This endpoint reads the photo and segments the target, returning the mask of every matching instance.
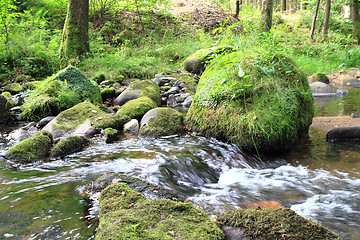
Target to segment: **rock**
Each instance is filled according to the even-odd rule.
[[[347,141],[360,141],[360,127],[339,127],[341,128],[336,128],[331,130],[327,133],[326,138],[327,142]]]
[[[170,94],[167,100],[167,105],[166,103],[167,107],[171,107],[175,105],[176,103],[175,95],[171,94],[171,96]]]
[[[182,134],[184,130],[182,124],[183,118],[181,114],[177,111],[173,109],[169,108],[156,108],[147,112],[143,117],[140,124],[140,133],[142,136],[159,137],[173,135],[178,134]]]
[[[105,142],[107,143],[111,143],[115,141],[119,140],[118,133],[119,132],[115,129],[111,128],[106,128],[104,131]]]
[[[237,239],[300,239],[341,239],[337,235],[318,223],[313,222],[300,216],[290,209],[286,208],[277,208],[271,209],[266,208],[264,209],[241,209],[230,211],[217,219],[217,222],[222,225],[222,230],[226,226],[232,227],[232,231],[236,230],[239,236],[245,237],[247,238],[235,238]],[[233,238],[226,238],[229,239],[235,239]]]
[[[52,148],[50,153],[50,157],[55,158],[63,158],[68,155],[83,150],[84,147],[89,144],[90,141],[85,137],[81,135],[74,135],[67,137],[63,138]]]
[[[307,79],[298,69],[292,60],[282,55],[277,55],[262,59],[264,56],[253,56],[264,64],[262,70],[256,67],[255,63],[242,52],[236,52],[224,56],[220,58],[205,70],[201,77],[195,97],[186,116],[186,123],[196,132],[204,136],[213,137],[236,144],[243,150],[248,152],[274,154],[292,149],[308,132],[314,113],[313,99]],[[275,71],[269,70],[272,66],[277,66]],[[239,76],[247,76],[246,78]]]
[[[349,93],[349,91],[344,89],[337,89],[336,92],[337,95],[348,95]]]
[[[41,131],[29,138],[22,141],[8,150],[5,156],[6,158],[15,162],[22,163],[30,163],[36,161],[45,159],[48,155],[52,142],[52,134],[47,131]]]
[[[28,90],[34,90],[39,87],[42,83],[42,81],[32,81],[30,82],[26,82],[25,85],[25,89]]]
[[[54,116],[63,111],[83,101],[88,100],[95,104],[101,104],[102,102],[100,90],[97,84],[89,79],[77,68],[69,66],[56,74],[44,80],[42,84],[26,98],[26,102],[22,107],[23,112],[22,115],[25,119],[32,120],[38,120],[47,116]]]
[[[24,96],[22,93],[21,93],[11,96],[11,100],[12,99],[14,103],[13,105],[15,106],[19,106],[23,104],[24,102],[25,97]]]
[[[101,94],[102,100],[103,102],[107,100],[108,99],[113,99],[115,97],[116,93],[116,91],[114,87],[110,87],[106,88],[102,90],[101,89]]]
[[[219,47],[215,47],[207,49],[201,49],[192,54],[188,57],[185,60],[183,64],[185,70],[191,73],[198,74],[202,74],[204,71],[208,63],[213,57],[217,55],[221,55],[225,53],[232,52],[234,47],[230,46],[217,46]]]
[[[198,210],[189,203],[178,202],[167,199],[148,199],[143,195],[131,189],[124,183],[113,183],[101,192],[99,212],[99,217],[100,221],[97,233],[95,239],[101,240],[108,239],[182,239],[193,240],[201,238],[206,239],[222,240],[224,236],[223,232],[210,219],[203,211]]]
[[[66,137],[72,135],[84,135],[92,129],[94,128],[99,129],[104,129],[110,127],[122,131],[124,124],[131,119],[126,116],[119,114],[108,114],[99,109],[99,108],[88,102],[84,102],[79,104],[78,104],[71,108],[62,112],[46,125],[43,129],[53,133],[54,138],[62,137]]]
[[[50,116],[46,117],[40,120],[38,124],[38,127],[41,128],[45,126],[46,125],[56,117],[53,116]]]
[[[170,94],[179,93],[180,92],[180,88],[177,86],[173,86],[175,87],[171,87],[168,91],[167,93]]]
[[[18,83],[13,83],[6,85],[3,90],[4,91],[10,92],[12,95],[17,94],[23,91],[23,87]]]
[[[10,112],[11,107],[12,109],[12,104],[8,101],[6,97],[2,95],[0,95],[0,124],[2,123],[6,123],[10,118],[11,117]]]
[[[360,118],[360,115],[353,113],[349,116],[352,118]]]
[[[309,76],[308,80],[309,84],[316,82],[322,82],[326,84],[329,84],[330,83],[329,79],[325,74],[321,73],[316,73],[314,74],[310,76]]]
[[[188,96],[182,104],[183,107],[186,108],[190,108],[191,105],[193,101],[194,100],[192,96]]]
[[[144,96],[139,98],[131,100],[127,102],[119,109],[117,113],[128,116],[128,117],[132,119],[134,118],[140,120],[142,120],[141,119],[145,113],[152,109],[157,107],[157,104],[150,98],[146,96]]]
[[[152,99],[157,105],[158,106],[160,106],[161,102],[160,88],[157,84],[149,80],[144,80],[134,84],[123,92],[114,100],[113,104],[116,105],[122,105],[126,103],[127,101],[138,98],[139,97],[146,96]]]
[[[327,97],[331,96],[336,97],[336,93],[334,89],[327,84],[326,84],[322,82],[314,82],[310,84],[310,87],[312,91],[313,96],[316,97]]]
[[[128,131],[133,132],[138,132],[139,130],[139,123],[137,119],[132,119],[132,120],[124,125],[124,132]]]
[[[15,141],[21,141],[31,137],[32,136],[38,132],[38,129],[34,126],[36,125],[35,122],[32,122],[28,124],[27,125],[20,128],[16,130],[11,132],[8,137],[10,139],[11,139]]]
[[[176,103],[183,103],[184,102],[184,98],[183,98],[179,96],[175,98]]]

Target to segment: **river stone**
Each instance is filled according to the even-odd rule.
[[[341,128],[336,128],[331,130],[327,133],[326,138],[327,142],[334,142],[353,141],[360,141],[360,127],[339,127]]]
[[[132,119],[132,120],[124,125],[124,132],[128,131],[133,132],[138,132],[139,130],[139,121],[136,119]]]
[[[34,126],[36,125],[35,122],[32,122],[28,124],[27,125],[20,128],[11,132],[8,137],[16,142],[24,140],[31,137],[32,136],[38,132],[38,129]]]
[[[37,133],[29,138],[22,141],[8,150],[5,156],[6,158],[15,162],[22,163],[29,163],[45,159],[48,155],[52,142],[52,134],[47,131],[42,131]]]
[[[92,128],[99,129],[104,129],[110,127],[122,131],[123,127],[126,122],[130,121],[129,117],[119,114],[108,114],[104,112],[94,105],[88,102],[85,102],[78,104],[71,108],[62,112],[46,125],[43,129],[52,132],[55,138],[62,137],[66,137],[72,135],[86,135]]]
[[[326,84],[322,82],[314,82],[310,84],[311,90],[312,90],[313,96],[328,96],[326,97],[332,96],[336,97],[336,93],[334,89],[327,84]]]
[[[191,105],[194,99],[192,96],[188,96],[184,101],[182,104],[183,107],[186,108],[190,108]]]
[[[168,136],[178,134],[182,134],[184,130],[182,124],[183,118],[181,114],[177,111],[173,109],[169,108],[156,108],[147,112],[143,117],[140,124],[140,135],[144,136],[157,137]]]
[[[60,141],[52,148],[50,153],[50,157],[55,158],[63,158],[68,155],[77,152],[81,151],[85,146],[89,144],[90,141],[85,137],[81,135],[74,135],[60,139]]]
[[[192,54],[185,59],[183,65],[185,70],[192,73],[197,74],[202,74],[204,71],[208,63],[214,56],[219,55],[233,51],[233,47],[231,46],[218,46],[213,48],[205,49],[201,49]]]
[[[120,106],[131,100],[136,99],[140,96],[142,92],[138,90],[129,88],[128,88],[120,94],[113,102],[113,105],[120,105]]]
[[[222,227],[224,230],[224,226],[232,227],[231,232],[237,230],[237,235],[246,238],[230,238],[227,234],[226,239],[315,239],[332,239],[330,240],[341,239],[337,235],[320,224],[304,218],[297,214],[289,208],[276,208],[274,209],[268,208],[262,209],[241,209],[229,211],[217,219],[217,221]]]
[[[50,116],[46,117],[40,120],[38,124],[39,127],[41,128],[45,126],[46,125],[56,117],[53,116]]]
[[[111,128],[107,128],[104,130],[104,134],[105,142],[108,143],[113,143],[115,141],[119,140],[118,131],[115,129]]]
[[[12,104],[8,101],[6,97],[2,95],[0,95],[0,124],[2,123],[6,123],[10,118],[11,117],[10,112],[11,107],[12,109]]]
[[[23,91],[23,87],[18,83],[13,83],[6,85],[3,89],[3,91],[10,92],[12,95],[17,94]]]
[[[146,96],[143,96],[136,99],[131,100],[127,102],[123,105],[121,107],[118,111],[117,113],[120,114],[125,115],[132,119],[134,118],[140,120],[142,120],[141,119],[145,113],[152,109],[157,107],[157,104],[150,98]]]
[[[195,97],[186,116],[186,123],[191,127],[193,131],[203,136],[212,137],[238,145],[244,151],[255,153],[278,154],[282,152],[291,150],[301,139],[307,135],[314,113],[313,99],[309,85],[303,73],[299,70],[291,59],[281,55],[264,56],[259,54],[252,59],[245,52],[236,52],[217,58],[212,65],[207,67],[200,79]],[[262,68],[257,67],[258,60],[262,62]],[[273,66],[277,66],[275,70],[270,70]]]
[[[99,199],[100,204],[99,209],[99,218],[100,222],[95,239],[100,240],[113,239],[111,240],[122,239],[172,239],[176,238],[181,239],[193,240],[201,238],[206,239],[222,240],[224,236],[223,232],[210,219],[204,212],[195,208],[190,203],[178,202],[167,199],[148,199],[142,194],[131,189],[124,183],[114,183],[103,190]],[[133,227],[132,223],[137,225]]]

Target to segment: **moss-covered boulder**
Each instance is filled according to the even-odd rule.
[[[146,96],[150,98],[159,106],[161,105],[161,97],[160,90],[159,86],[155,83],[149,80],[142,80],[144,81],[137,82],[120,94],[114,101],[114,105],[122,105],[131,100],[136,99],[140,97]]]
[[[13,105],[8,100],[6,96],[0,95],[0,124],[2,123],[6,123],[9,119],[11,117],[10,112],[10,110]]]
[[[241,209],[228,212],[219,218],[218,221],[224,227],[228,226],[233,228],[232,231],[241,232],[244,239],[257,239],[261,240],[270,239],[291,239],[295,240],[302,239],[311,240],[324,239],[331,240],[340,239],[338,236],[320,224],[311,221],[300,216],[290,209],[286,208],[269,208],[267,209]]]
[[[316,73],[308,77],[308,81],[310,84],[316,82],[324,82],[322,83],[328,84],[330,83],[329,79],[325,74],[321,73]]]
[[[213,137],[236,144],[242,149],[249,152],[268,153],[276,153],[289,150],[295,145],[307,134],[309,126],[312,122],[314,111],[312,93],[306,78],[290,58],[279,55],[268,55],[262,56],[254,54],[246,54],[239,51],[222,57],[208,67],[201,77],[194,100],[186,116],[186,122],[195,131],[205,136]]]
[[[154,108],[146,113],[143,117],[140,124],[140,135],[145,136],[155,137],[168,136],[177,134],[181,134],[184,132],[183,123],[183,116],[177,111],[173,109],[169,108]]]
[[[50,153],[50,157],[54,158],[58,158],[58,157],[62,158],[70,154],[81,151],[85,146],[89,144],[90,141],[85,137],[81,135],[74,135],[72,136],[66,137],[62,139],[52,148]]]
[[[146,96],[144,96],[139,98],[131,100],[125,103],[118,111],[118,113],[125,115],[131,118],[132,119],[136,119],[141,120],[145,113],[152,109],[157,107],[156,103],[150,98]]]
[[[185,239],[189,240],[208,239],[223,239],[224,235],[220,228],[216,226],[203,211],[198,210],[189,203],[177,202],[166,199],[158,199],[150,200],[145,198],[145,196],[129,188],[123,183],[116,183],[111,185],[102,191],[100,199],[100,215],[99,213],[100,222],[97,233],[96,239],[106,240],[107,239],[165,239]]]
[[[55,138],[67,136],[72,135],[85,135],[89,130],[94,128],[105,129],[109,127],[122,131],[124,124],[131,120],[129,117],[119,114],[108,114],[104,112],[100,109],[91,103],[87,102],[83,102],[78,104],[71,108],[62,112],[58,115],[42,129],[52,132]]]
[[[22,141],[8,150],[5,156],[6,158],[15,162],[24,163],[28,163],[36,161],[45,159],[49,155],[49,151],[52,144],[52,134],[47,131],[42,131],[37,133],[29,138]]]
[[[23,87],[18,83],[13,83],[6,85],[3,90],[4,91],[10,92],[13,95],[19,93],[23,91]]]
[[[104,102],[105,101],[108,99],[112,100],[115,97],[116,93],[116,89],[113,87],[109,87],[102,89],[101,92],[102,101]]]
[[[104,131],[105,142],[107,143],[111,143],[118,140],[119,139],[118,132],[116,129],[110,128],[106,128]]]
[[[192,54],[185,59],[183,65],[185,70],[192,73],[197,74],[201,74],[203,73],[205,69],[207,64],[215,57],[224,53],[233,51],[233,47],[231,46],[216,46],[218,47],[214,47],[207,49],[201,49]]]
[[[34,120],[38,120],[49,115],[55,115],[56,113],[51,112],[50,114],[47,106],[49,98],[53,102],[52,105],[58,105],[59,111],[65,110],[83,101],[87,100],[95,104],[101,104],[102,100],[99,87],[95,82],[90,80],[77,68],[70,66],[43,81],[29,96],[26,100],[26,102],[22,107],[23,112],[22,115],[25,119]]]

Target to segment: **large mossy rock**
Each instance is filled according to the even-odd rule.
[[[161,97],[160,90],[159,86],[155,83],[149,80],[142,80],[144,81],[137,82],[120,94],[114,101],[114,105],[122,105],[131,100],[136,99],[140,97],[146,96],[150,98],[159,106],[161,105]]]
[[[127,116],[133,119],[141,120],[145,113],[152,109],[157,107],[157,104],[150,98],[146,96],[144,96],[139,98],[131,100],[122,105],[118,112],[116,112]]]
[[[64,137],[71,135],[84,135],[91,129],[105,129],[109,127],[122,131],[124,124],[130,121],[129,117],[119,114],[108,114],[104,112],[100,109],[91,103],[87,102],[83,102],[78,104],[71,108],[62,112],[46,125],[43,129],[52,132],[55,138]]]
[[[193,130],[203,135],[213,137],[236,144],[243,150],[250,152],[267,153],[276,153],[289,150],[308,132],[308,128],[312,121],[314,111],[312,94],[306,78],[296,67],[293,61],[286,57],[278,55],[272,55],[265,57],[257,55],[246,55],[240,52],[236,52],[219,58],[210,66],[206,70],[201,77],[195,97],[186,117],[187,124],[191,126]]]
[[[50,153],[50,157],[54,158],[58,158],[58,157],[62,158],[66,156],[67,155],[80,151],[90,142],[87,138],[81,135],[75,135],[67,137],[66,137],[62,139],[52,148]]]
[[[278,208],[272,209],[242,209],[230,211],[216,220],[221,224],[223,229],[229,227],[231,227],[232,232],[237,232],[242,235],[243,238],[236,238],[239,239],[256,239],[260,240],[271,239],[287,239],[300,240],[298,239],[315,240],[322,239],[333,240],[340,239],[338,236],[320,224],[311,221],[300,216],[290,209],[286,208]]]
[[[102,100],[99,87],[95,82],[89,79],[78,69],[72,66],[69,66],[43,81],[44,82],[34,90],[26,100],[26,102],[23,106],[23,118],[31,120],[38,120],[44,117],[52,115],[57,115],[58,113],[86,100],[87,100],[95,104],[101,104]]]
[[[214,47],[207,49],[201,49],[192,54],[185,59],[183,65],[185,70],[192,73],[197,74],[201,74],[203,73],[205,69],[207,64],[215,57],[224,53],[233,51],[233,47],[231,46],[216,46],[218,47]]]
[[[12,105],[5,96],[1,95],[0,96],[0,125],[1,123],[5,123],[9,120],[10,116],[10,109],[12,106]]]
[[[23,87],[18,83],[12,83],[7,85],[6,85],[3,90],[9,92],[13,95],[19,93],[23,91]]]
[[[37,133],[29,138],[22,141],[8,150],[5,156],[6,158],[15,162],[22,163],[30,163],[36,161],[45,159],[49,155],[49,151],[51,147],[52,143],[52,134],[47,131],[42,131]]]
[[[220,228],[216,226],[203,211],[198,210],[189,203],[177,202],[167,199],[157,199],[149,200],[143,195],[131,189],[125,183],[115,183],[103,190],[100,197],[100,211],[99,215],[100,221],[96,237],[97,240],[116,239],[154,239],[158,240],[167,239],[185,239],[189,240],[208,239],[223,239],[224,235]]]
[[[178,134],[182,134],[184,130],[182,122],[183,122],[183,116],[177,111],[173,109],[161,107],[162,108],[156,108],[152,109],[145,114],[142,119],[140,125],[140,135],[144,136],[155,137],[168,136]]]

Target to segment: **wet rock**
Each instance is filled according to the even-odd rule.
[[[84,136],[87,138],[92,138],[96,135],[101,133],[101,129],[97,128],[90,128],[90,129],[86,131]]]
[[[182,96],[177,96],[175,99],[176,103],[183,103],[184,102],[184,98],[180,97]]]
[[[124,125],[124,132],[128,131],[131,132],[138,132],[139,130],[139,123],[137,119],[132,119],[132,120]]]
[[[12,96],[11,97],[12,101],[13,99],[14,105],[15,106],[19,106],[23,104],[24,102],[25,97],[24,94],[20,93]]]
[[[312,91],[313,96],[320,97],[322,96],[327,97],[332,96],[336,97],[336,93],[334,89],[327,84],[326,84],[322,82],[315,82],[311,84],[310,83],[310,87]]]
[[[183,107],[186,108],[190,108],[191,105],[193,101],[193,97],[192,96],[188,96],[184,101],[182,104]]]
[[[28,124],[27,125],[20,128],[16,130],[15,130],[9,134],[8,138],[11,139],[15,141],[21,141],[29,138],[34,135],[34,134],[38,132],[38,129],[34,126],[36,125],[35,122],[32,122]]]
[[[166,103],[167,107],[171,107],[175,105],[176,103],[175,95],[172,94],[171,96],[170,94],[167,100],[167,105]]]
[[[226,229],[228,239],[305,239],[341,239],[337,235],[320,224],[311,221],[300,216],[290,209],[286,208],[277,208],[275,209],[241,209],[230,211],[217,219],[218,223],[222,225],[222,229]],[[231,234],[234,234],[241,238],[232,238]],[[224,228],[228,226],[232,228]]]
[[[339,95],[348,95],[349,93],[349,91],[345,89],[337,89],[336,94]]]
[[[327,142],[333,142],[352,141],[360,141],[360,127],[339,127],[341,128],[336,128],[331,130],[327,133],[326,138]]]
[[[179,93],[180,92],[180,88],[177,86],[173,86],[175,87],[171,87],[169,91],[166,93],[170,94]]]
[[[352,118],[360,118],[360,115],[353,113],[349,116]]]
[[[120,106],[131,100],[136,99],[140,96],[142,92],[138,90],[134,89],[132,89],[128,88],[119,95],[113,102],[114,105],[120,105]]]
[[[147,112],[142,119],[140,125],[140,134],[143,136],[157,137],[168,136],[178,134],[182,134],[184,131],[182,123],[183,119],[182,115],[177,111],[173,109],[169,108],[156,108]]]
[[[2,123],[6,123],[10,118],[11,117],[10,112],[11,107],[12,109],[12,104],[8,101],[6,97],[2,95],[0,95],[0,124]]]
[[[42,131],[29,138],[22,141],[8,150],[4,157],[15,162],[22,163],[28,163],[45,159],[48,155],[52,142],[52,134],[47,131]]]
[[[104,134],[105,142],[108,143],[112,143],[118,140],[119,140],[118,133],[118,131],[112,128],[107,128],[104,130]]]
[[[50,116],[46,117],[40,120],[38,124],[38,127],[41,128],[45,126],[46,125],[56,117],[53,116]]]
[[[55,158],[63,158],[68,155],[83,150],[84,147],[90,143],[90,141],[85,137],[81,135],[74,135],[72,136],[66,137],[57,142],[57,143],[51,150],[50,157]]]

